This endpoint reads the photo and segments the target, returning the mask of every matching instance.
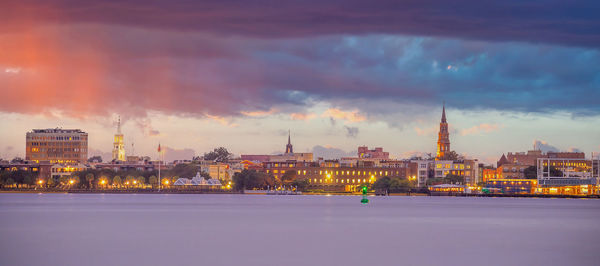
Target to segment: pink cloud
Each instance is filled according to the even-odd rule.
[[[358,110],[346,111],[341,110],[337,108],[330,108],[324,112],[321,116],[322,117],[327,117],[331,118],[344,120],[351,123],[354,122],[361,122],[366,120],[366,116],[360,114]]]
[[[317,115],[313,113],[291,113],[290,116],[291,119],[294,120],[303,120],[305,121],[310,120],[316,117]]]
[[[460,133],[462,136],[471,135],[477,135],[483,133],[489,133],[498,130],[504,126],[497,124],[492,124],[482,123],[482,124],[474,126],[473,127],[461,130]]]

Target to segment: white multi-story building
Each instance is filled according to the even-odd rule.
[[[417,177],[418,187],[422,187],[426,186],[427,181],[429,177],[429,172],[434,162],[433,160],[411,160],[412,163],[416,163],[417,165]]]
[[[443,178],[450,174],[454,175],[463,176],[465,180],[465,184],[475,185],[478,181],[479,172],[477,160],[459,160],[455,161],[449,160],[436,160],[434,163],[434,178]]]

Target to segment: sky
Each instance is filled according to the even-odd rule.
[[[435,152],[442,106],[445,102],[450,131],[451,150],[491,164],[504,153],[530,150],[535,143],[545,150],[594,152],[600,152],[600,1],[453,1],[431,0],[405,1],[320,0],[194,1],[9,0],[0,2],[0,125],[0,159],[25,155],[25,133],[35,128],[79,128],[89,133],[89,154],[109,159],[117,120],[120,115],[128,154],[155,156],[158,143],[167,148],[167,159],[187,159],[223,145],[235,154],[272,154],[284,151],[289,129],[296,152],[313,152],[328,158],[354,155],[358,146],[383,147],[395,159]]]

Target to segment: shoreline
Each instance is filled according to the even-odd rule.
[[[11,189],[0,189],[0,193],[5,194],[17,193],[39,194],[37,193],[50,194],[229,194],[252,195],[267,195],[259,193],[246,193],[223,190],[188,190],[168,189],[159,191],[155,189],[149,190],[76,190],[59,190]],[[425,193],[391,193],[386,196],[398,197],[396,196],[415,197],[423,197],[427,196],[434,197],[481,197],[504,198],[562,198],[585,199],[600,199],[600,195],[557,195],[535,194],[469,194],[447,195],[433,195]],[[296,196],[308,195],[315,196],[360,196],[363,194],[357,193],[331,192],[304,192],[300,195],[293,195]],[[373,193],[369,193],[368,197],[386,197],[382,195],[376,195]],[[272,195],[276,197],[281,195]]]

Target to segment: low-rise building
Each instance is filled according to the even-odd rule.
[[[342,166],[338,160],[327,160],[320,162],[304,162],[298,161],[276,162],[267,162],[263,163],[263,171],[267,174],[272,175],[276,178],[280,178],[291,170],[296,179],[307,180],[310,188],[317,189],[321,189],[325,191],[358,191],[362,184],[375,182],[378,178],[385,177],[405,178],[410,180],[411,177],[416,176],[416,164],[406,161],[402,163],[397,162],[391,163],[386,167],[352,167]]]
[[[477,177],[479,176],[478,161],[476,160],[435,160],[434,173],[434,178],[444,178],[449,175],[455,175],[464,177],[465,183],[466,184],[476,185],[478,181]]]

